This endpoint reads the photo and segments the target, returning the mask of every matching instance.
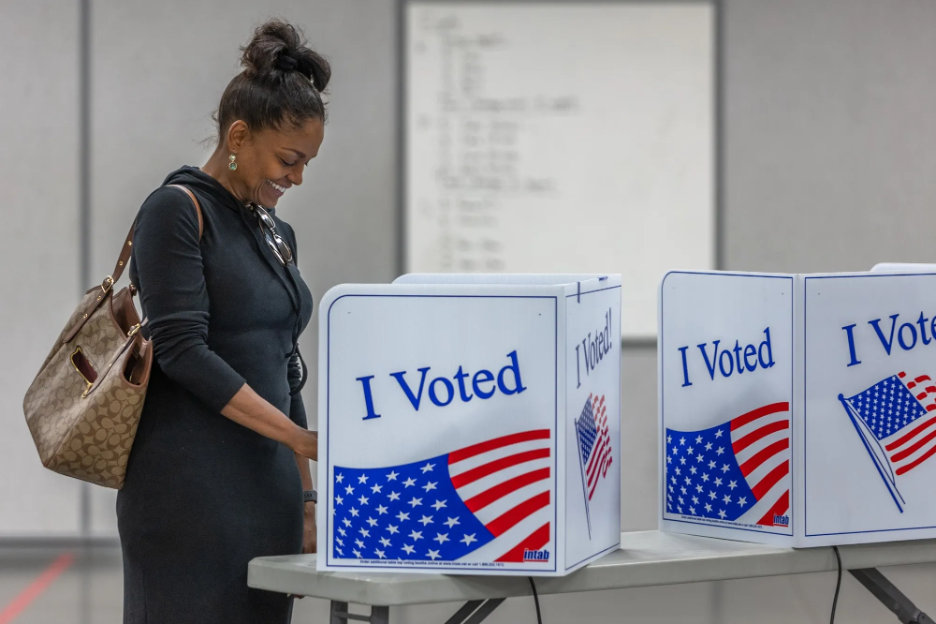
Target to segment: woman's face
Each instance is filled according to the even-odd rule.
[[[275,207],[278,201],[289,188],[302,184],[304,169],[318,153],[324,137],[324,123],[318,119],[310,119],[300,126],[287,125],[281,129],[265,129],[251,134],[244,124],[241,137],[234,137],[235,149],[237,169],[229,172],[235,196],[245,203],[254,203],[268,207]],[[235,126],[244,122],[235,122]]]

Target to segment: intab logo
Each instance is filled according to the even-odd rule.
[[[550,555],[549,550],[536,550],[524,549],[524,555],[523,557],[524,561],[549,561]]]

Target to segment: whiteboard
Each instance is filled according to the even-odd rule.
[[[669,269],[714,269],[716,260],[715,81],[715,5],[709,2],[450,2],[410,0],[403,6],[403,104],[404,144],[402,200],[405,226],[404,270],[414,272],[621,273],[623,286],[622,335],[626,340],[656,336],[657,286]]]

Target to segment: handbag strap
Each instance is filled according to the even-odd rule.
[[[78,319],[76,323],[63,337],[63,343],[70,342],[80,330],[91,315],[100,305],[112,288],[122,275],[131,257],[133,239],[135,234],[136,220],[134,220],[121,251],[113,272],[105,278],[101,285],[101,294],[95,299],[91,299],[83,313]],[[196,210],[198,224],[199,242],[202,238],[204,226],[202,211],[199,203],[195,195],[188,187],[176,184],[166,186],[178,189],[188,195]]]

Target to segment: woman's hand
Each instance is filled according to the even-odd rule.
[[[306,502],[304,505],[304,519],[303,542],[302,554],[311,554],[316,553],[317,547],[316,514],[316,504],[313,502]]]
[[[295,453],[317,462],[318,440],[317,432],[313,432],[297,427],[295,437],[290,446]]]
[[[296,453],[311,460],[317,460],[318,432],[311,432],[297,425],[278,409],[261,397],[245,383],[224,408],[221,413],[232,420],[264,436],[286,445]]]

